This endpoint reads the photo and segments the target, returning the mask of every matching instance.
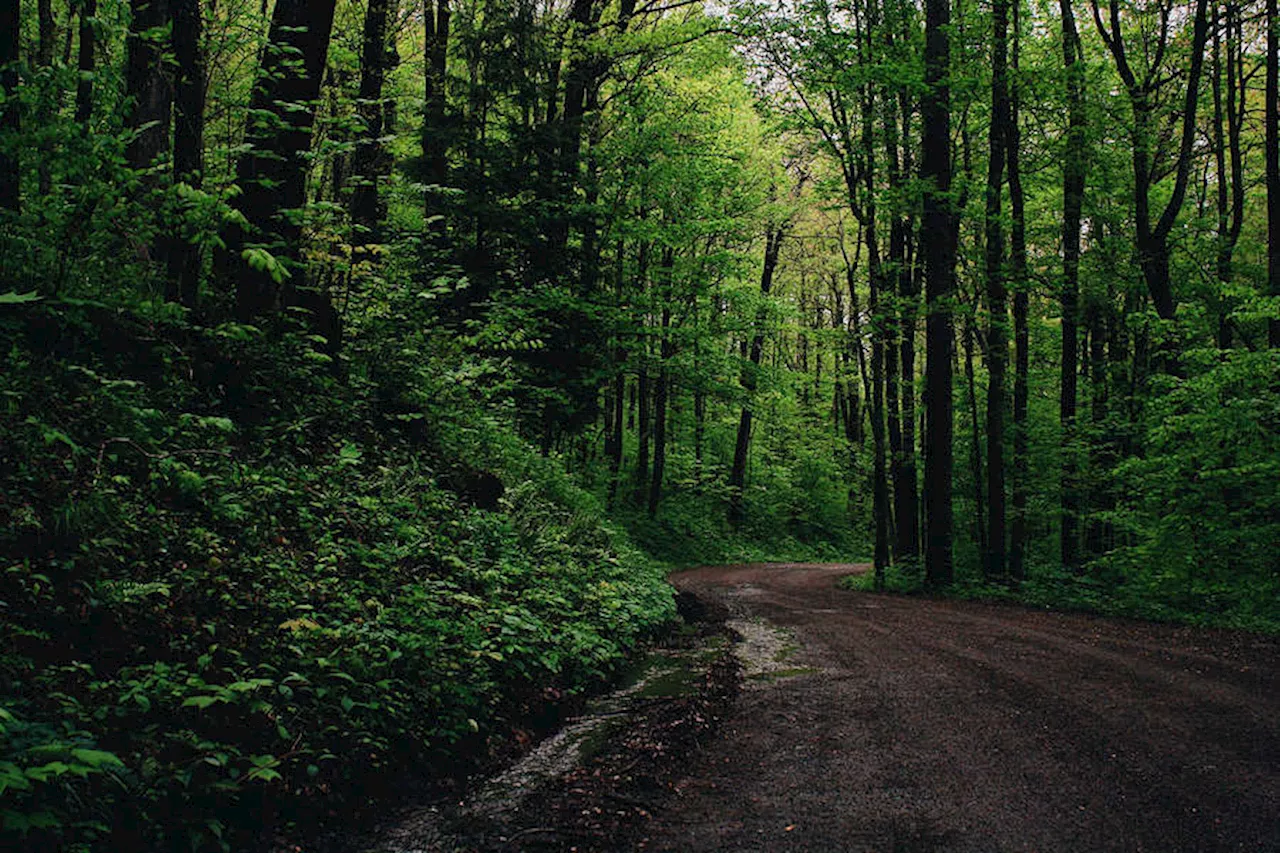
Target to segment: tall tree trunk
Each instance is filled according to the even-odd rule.
[[[173,150],[173,180],[198,188],[202,185],[204,166],[204,120],[206,73],[202,45],[202,14],[199,0],[172,0],[173,31],[172,40],[175,65],[174,133]],[[169,301],[178,301],[189,308],[197,307],[201,258],[199,248],[184,238],[173,241],[169,253]]]
[[[37,66],[42,69],[52,68],[57,33],[51,0],[37,0],[38,30]],[[50,158],[48,144],[42,142],[40,146],[40,154],[37,166],[39,192],[41,197],[47,197],[52,190],[52,173],[48,162]],[[47,90],[42,92],[35,120],[41,126],[46,126],[50,119],[57,96]]]
[[[429,221],[429,229],[438,239],[444,235],[446,226],[440,201],[440,188],[448,183],[448,160],[449,134],[446,126],[447,88],[446,68],[451,17],[450,0],[433,0],[424,0],[425,64],[425,84],[424,89],[425,107],[422,131],[422,143],[427,184],[426,211]]]
[[[903,217],[903,261],[898,273],[900,313],[899,331],[901,338],[900,350],[902,447],[898,473],[895,479],[895,495],[898,501],[896,518],[901,556],[909,558],[918,558],[920,547],[919,502],[915,448],[915,345],[918,287],[913,266],[912,238],[914,229],[911,216],[906,213]],[[910,125],[911,109],[909,96],[905,91],[899,95],[899,107],[902,117],[903,156],[901,174],[910,174],[912,167],[910,148]]]
[[[966,316],[963,335],[964,363],[971,428],[971,469],[974,485],[975,513],[975,540],[978,544],[979,554],[985,555],[988,551],[988,544],[984,496],[985,488],[981,450],[981,435],[974,366],[974,322],[972,316]]]
[[[5,97],[5,105],[0,117],[0,132],[15,137],[20,131],[20,116],[17,96],[19,83],[18,73],[21,13],[20,0],[0,0],[0,85]],[[21,210],[20,185],[20,165],[15,146],[13,155],[0,153],[0,207],[16,212]]]
[[[168,153],[173,96],[173,87],[165,57],[171,49],[165,30],[171,23],[169,0],[130,0],[131,20],[127,42],[126,97],[129,108],[126,126],[135,133],[126,148],[126,160],[131,168],[137,170],[145,169]]]
[[[302,230],[295,213],[306,204],[306,187],[312,131],[330,38],[336,0],[277,0],[251,101],[246,139],[249,149],[238,162],[237,182],[243,191],[238,205],[248,223],[248,230],[236,229],[226,241],[230,264],[224,263],[224,269],[234,269],[237,317],[248,323],[272,314],[283,302],[310,310],[314,329],[329,340],[331,348],[339,346],[339,322],[326,293],[305,288],[305,269],[296,261]],[[289,274],[279,282],[269,269],[239,261],[240,252],[247,248],[263,248],[272,253]]]
[[[638,485],[648,482],[650,439],[650,403],[648,361],[649,340],[647,335],[641,335],[641,358],[638,366],[637,395],[636,405],[638,409],[637,430],[638,443],[635,480]],[[648,259],[651,244],[647,241],[642,241],[638,249],[637,262],[637,277],[642,305],[650,301],[644,296],[647,287]],[[641,323],[644,324],[648,311],[641,313]],[[641,493],[637,487],[636,501],[639,501]]]
[[[1064,568],[1074,570],[1078,563],[1079,476],[1075,450],[1076,428],[1079,321],[1079,269],[1081,249],[1080,231],[1086,173],[1084,90],[1084,62],[1078,33],[1070,0],[1059,0],[1066,85],[1068,125],[1065,143],[1063,174],[1063,280],[1061,294],[1062,338],[1061,346],[1060,419],[1062,428],[1061,519],[1060,559]]]
[[[670,335],[671,310],[674,256],[672,247],[664,247],[661,261],[663,292],[659,295],[662,301],[658,372],[654,389],[654,413],[653,417],[654,443],[653,467],[648,499],[648,513],[651,518],[656,516],[661,494],[665,470],[667,413],[670,377],[668,364],[674,353],[674,347]]]
[[[379,196],[378,183],[389,171],[390,166],[381,140],[384,132],[384,101],[382,93],[388,59],[387,22],[392,0],[368,0],[364,19],[359,90],[357,108],[363,126],[359,132],[353,157],[352,172],[356,184],[350,200],[350,214],[355,233],[351,242],[358,247],[381,242],[379,225],[385,214],[386,205]]]
[[[1007,326],[1008,322],[1001,195],[1004,171],[1006,165],[1010,106],[1008,93],[1007,60],[1008,0],[993,0],[992,93],[992,115],[989,136],[989,155],[986,187],[985,230],[986,295],[988,314],[987,341],[987,361],[989,377],[986,412],[987,473],[987,500],[989,515],[989,538],[984,568],[988,580],[1002,579],[1006,572],[1006,526],[1004,446],[1005,442],[1004,418],[1006,403],[1005,379],[1008,354]]]
[[[756,316],[755,327],[748,354],[750,366],[743,366],[740,383],[748,396],[740,415],[736,436],[734,456],[729,479],[729,520],[738,525],[744,518],[744,494],[754,402],[751,398],[757,385],[756,373],[762,359],[764,344],[764,313],[762,309]],[[770,294],[784,236],[783,229],[770,229],[766,231],[764,256],[760,284],[761,297],[766,297]]]
[[[625,268],[625,242],[618,238],[615,249],[615,274],[614,303],[615,317],[613,366],[616,372],[613,379],[613,397],[615,402],[611,427],[608,433],[609,439],[605,454],[609,457],[610,479],[608,498],[608,507],[612,509],[616,499],[620,471],[622,465],[624,441],[624,415],[626,387],[624,368],[626,353],[622,340],[621,320],[624,309],[623,300]]]
[[[1029,278],[1027,272],[1027,254],[1025,232],[1025,201],[1020,168],[1020,82],[1018,78],[1020,52],[1021,0],[1013,0],[1013,38],[1011,64],[1014,78],[1010,96],[1006,148],[1011,213],[1012,217],[1010,239],[1015,355],[1015,371],[1013,395],[1013,472],[1008,573],[1013,582],[1020,582],[1025,574],[1025,557],[1027,533],[1028,445],[1027,427],[1029,352]]]
[[[927,584],[935,587],[949,584],[953,579],[951,498],[953,465],[952,361],[954,348],[950,300],[954,291],[955,225],[949,200],[951,187],[949,47],[950,0],[925,0],[925,92],[922,97],[922,149],[921,176],[924,186],[921,226],[930,237],[926,242],[925,257],[927,305],[925,403],[926,415],[924,502],[926,525],[925,567]]]
[[[1267,193],[1268,295],[1280,300],[1280,58],[1280,18],[1277,14],[1277,0],[1266,0],[1267,41],[1265,66],[1265,143],[1266,149],[1265,178]],[[1280,348],[1280,318],[1274,316],[1268,323],[1268,341],[1271,348]]]
[[[93,110],[93,84],[96,66],[94,24],[97,12],[97,0],[79,0],[79,17],[78,80],[74,118],[84,132],[88,133]]]

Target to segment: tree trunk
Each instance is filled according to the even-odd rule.
[[[357,247],[380,243],[379,225],[385,214],[386,207],[379,194],[377,183],[389,173],[390,165],[381,140],[384,132],[384,101],[382,93],[388,60],[387,21],[391,0],[368,0],[364,19],[359,90],[357,108],[363,126],[359,132],[353,157],[352,172],[356,183],[350,202],[350,214],[354,232],[351,243]],[[355,260],[367,260],[363,252]]]
[[[20,115],[17,94],[19,85],[18,68],[20,44],[21,0],[0,0],[0,86],[5,96],[5,106],[0,115],[0,133],[15,136],[20,132]],[[13,155],[0,154],[0,206],[16,213],[21,210],[20,183],[20,164],[15,147]]]
[[[335,348],[339,345],[339,322],[326,293],[305,288],[305,269],[296,260],[302,233],[296,214],[306,203],[306,187],[312,130],[328,50],[335,5],[334,0],[277,0],[251,101],[246,143],[250,146],[237,165],[237,182],[243,191],[238,205],[250,227],[246,230],[236,229],[227,239],[228,270],[234,270],[237,318],[248,323],[272,314],[283,302],[311,310],[313,327]],[[262,248],[274,255],[288,275],[278,281],[269,269],[241,262],[239,256],[245,248]]]
[[[204,165],[204,118],[206,74],[202,45],[202,14],[199,0],[172,0],[173,31],[172,40],[175,65],[174,133],[173,150],[173,180],[198,188],[202,185]],[[199,248],[184,238],[172,241],[168,257],[169,269],[169,290],[167,298],[193,309],[197,307],[201,258]]]
[[[979,554],[984,555],[988,552],[988,544],[984,496],[985,490],[981,449],[980,419],[977,398],[973,353],[974,322],[971,317],[966,317],[963,341],[969,410],[971,426],[971,471],[974,483],[975,515],[975,540],[978,544]]]
[[[660,500],[665,470],[667,413],[669,390],[669,375],[668,364],[675,352],[669,333],[671,317],[672,283],[674,259],[674,250],[670,247],[664,247],[661,262],[663,291],[660,295],[662,302],[659,353],[659,367],[654,389],[653,440],[654,444],[653,467],[648,496],[648,515],[655,518]]]
[[[1013,0],[1013,43],[1011,65],[1015,78],[1011,89],[1006,140],[1010,202],[1012,216],[1010,241],[1015,347],[1015,371],[1013,395],[1013,471],[1008,572],[1012,582],[1020,582],[1025,574],[1025,556],[1027,533],[1028,444],[1027,427],[1029,355],[1029,278],[1027,272],[1027,254],[1025,234],[1025,202],[1020,169],[1020,133],[1019,120],[1020,94],[1017,73],[1019,67],[1021,0]]]
[[[747,394],[747,401],[741,412],[736,437],[734,456],[729,479],[729,520],[736,525],[744,519],[744,496],[746,471],[753,414],[751,397],[757,385],[756,373],[762,359],[764,344],[764,316],[762,311],[757,314],[754,333],[748,353],[750,367],[744,366],[740,382]],[[765,248],[760,285],[761,297],[767,297],[772,289],[774,276],[784,236],[783,229],[768,229],[765,236]]]
[[[1060,394],[1060,420],[1062,428],[1061,519],[1060,559],[1064,569],[1075,570],[1078,563],[1077,523],[1080,511],[1078,473],[1075,454],[1077,397],[1078,353],[1080,233],[1086,170],[1084,91],[1084,64],[1079,37],[1070,0],[1060,0],[1060,7],[1066,87],[1068,125],[1065,143],[1063,177],[1063,281],[1061,295],[1062,332]]]
[[[924,499],[926,526],[925,570],[927,583],[933,587],[950,584],[953,578],[951,497],[953,466],[952,362],[954,348],[950,302],[954,289],[955,227],[949,197],[951,186],[949,48],[950,0],[925,0],[925,92],[922,97],[923,120],[921,178],[924,183],[922,218],[924,233],[930,235],[925,250],[927,316],[925,398],[926,421]]]
[[[992,115],[989,136],[989,155],[986,188],[985,229],[986,296],[988,313],[987,340],[987,361],[989,377],[986,412],[987,474],[987,501],[989,516],[989,538],[984,568],[988,581],[1004,579],[1006,572],[1006,526],[1004,446],[1005,442],[1004,417],[1006,402],[1005,382],[1008,353],[1007,326],[1008,322],[1001,193],[1004,171],[1007,161],[1006,147],[1009,134],[1009,103],[1007,73],[1008,0],[993,0],[992,95]]]
[[[131,20],[127,42],[126,101],[129,111],[125,126],[135,133],[126,148],[126,159],[131,169],[140,170],[145,169],[167,154],[169,149],[170,127],[173,99],[173,86],[165,56],[171,49],[168,38],[162,35],[171,22],[169,0],[130,0]]]
[[[426,0],[423,14],[426,52],[424,90],[425,106],[422,133],[422,143],[425,166],[425,182],[428,186],[425,200],[429,231],[439,239],[445,234],[446,226],[440,201],[440,188],[448,183],[448,162],[449,132],[446,126],[447,88],[446,68],[451,15],[450,0],[435,0],[433,9],[431,0]]]
[[[1280,59],[1280,18],[1277,14],[1277,0],[1266,0],[1267,31],[1265,85],[1265,143],[1266,151],[1265,178],[1267,193],[1268,295],[1280,300]],[[1280,348],[1280,317],[1272,317],[1268,325],[1268,341],[1271,348]]]
[[[79,9],[79,38],[78,61],[79,81],[78,79],[74,118],[87,135],[89,129],[89,124],[92,118],[93,84],[96,63],[93,21],[97,12],[97,0],[80,0]]]

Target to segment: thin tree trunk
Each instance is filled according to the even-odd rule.
[[[660,501],[665,470],[667,419],[667,408],[669,392],[669,375],[668,364],[675,352],[669,333],[671,317],[670,303],[672,298],[671,290],[674,253],[672,247],[664,247],[661,263],[662,273],[661,279],[663,284],[659,353],[660,360],[654,390],[653,440],[654,444],[653,467],[648,496],[648,515],[655,518]]]
[[[1015,355],[1015,370],[1013,396],[1013,476],[1011,492],[1012,504],[1008,571],[1011,581],[1019,582],[1025,577],[1025,556],[1027,535],[1028,443],[1027,428],[1029,353],[1029,285],[1025,231],[1025,202],[1020,169],[1020,128],[1019,124],[1020,90],[1018,76],[1020,45],[1020,10],[1022,0],[1013,0],[1013,38],[1011,64],[1014,78],[1010,96],[1006,148],[1011,213],[1012,217],[1010,239]]]
[[[17,94],[19,85],[18,72],[21,15],[20,0],[0,0],[0,86],[5,96],[5,106],[0,115],[0,131],[14,136],[20,131],[21,123]],[[21,210],[20,179],[20,163],[16,150],[12,155],[0,154],[0,206],[16,213]]]
[[[985,255],[986,295],[988,314],[987,339],[987,362],[989,378],[986,409],[987,477],[987,499],[989,515],[989,537],[984,569],[988,580],[1002,580],[1006,573],[1006,526],[1004,445],[1005,441],[1004,421],[1006,402],[1005,379],[1008,354],[1007,331],[1008,317],[1001,196],[1004,171],[1006,166],[1010,108],[1007,78],[1007,58],[1008,0],[993,0],[992,101],[985,211]]]
[[[978,544],[979,554],[985,555],[988,550],[988,544],[984,497],[985,489],[981,451],[981,440],[979,410],[977,399],[973,354],[974,323],[972,317],[966,317],[963,340],[965,367],[971,428],[971,468],[974,484],[975,512],[975,539]]]
[[[1266,0],[1267,35],[1265,70],[1265,178],[1267,192],[1268,294],[1280,300],[1280,58],[1280,18],[1277,14],[1277,0]],[[1272,317],[1268,325],[1268,341],[1271,348],[1280,348],[1280,318]]]
[[[756,387],[756,372],[761,362],[764,347],[763,310],[757,314],[754,332],[748,353],[750,367],[744,366],[740,382],[747,394],[747,400],[740,414],[736,437],[734,456],[729,479],[729,520],[736,525],[744,519],[744,495],[748,454],[753,415],[751,397]],[[771,291],[784,235],[782,229],[768,229],[765,236],[765,249],[760,284],[761,297],[767,297]]]
[[[173,162],[173,181],[198,188],[202,185],[204,166],[204,120],[206,73],[202,45],[202,14],[199,0],[172,0],[173,25],[172,40],[176,67],[175,76]],[[167,298],[193,309],[197,307],[201,261],[199,248],[186,239],[173,240],[168,256],[169,270],[169,290]]]
[[[382,93],[388,56],[387,41],[387,23],[390,0],[368,0],[364,19],[359,92],[357,110],[363,125],[358,135],[353,157],[352,171],[356,183],[350,202],[350,215],[355,231],[352,239],[353,245],[359,247],[380,242],[379,224],[385,215],[385,205],[380,198],[378,183],[390,170],[381,140],[384,132],[384,101]]]
[[[924,183],[922,227],[928,236],[925,253],[927,311],[926,332],[926,389],[925,488],[924,503],[926,523],[925,567],[927,584],[934,587],[950,584],[953,578],[951,501],[953,464],[952,364],[954,347],[950,301],[954,291],[955,225],[949,200],[951,187],[949,46],[950,0],[925,0],[925,92],[922,97],[922,119],[923,123],[921,177]]]
[[[1060,9],[1066,86],[1068,125],[1065,143],[1063,177],[1063,281],[1061,295],[1062,326],[1060,396],[1060,420],[1062,428],[1061,521],[1060,559],[1063,567],[1072,570],[1077,569],[1078,557],[1079,477],[1075,451],[1076,430],[1078,354],[1080,232],[1086,169],[1084,91],[1084,63],[1071,0],[1060,0]]]
[[[96,63],[93,21],[97,12],[97,0],[80,0],[79,17],[78,79],[74,118],[87,135],[93,111],[93,84]]]
[[[444,235],[445,227],[439,189],[448,183],[448,157],[449,137],[446,121],[447,86],[446,67],[451,15],[450,0],[433,0],[424,0],[425,76],[424,89],[425,107],[422,131],[422,144],[426,170],[426,212],[429,219],[429,230],[438,238]]]

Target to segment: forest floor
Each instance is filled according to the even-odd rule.
[[[577,768],[550,781],[497,826],[457,823],[452,836],[391,845],[401,850],[734,851],[1280,851],[1280,640],[1253,634],[1049,612],[1012,606],[859,593],[836,588],[837,579],[864,566],[765,564],[700,568],[675,575],[671,581],[705,608],[701,644],[723,623],[734,640],[734,661],[700,649],[693,692],[648,703]]]

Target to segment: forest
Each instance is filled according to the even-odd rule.
[[[1269,632],[1280,630],[1280,94],[1276,0],[720,0],[0,0],[0,847],[37,850],[241,850],[317,814],[354,815],[426,767],[441,775],[491,759],[528,722],[598,687],[675,618],[671,568],[770,559],[869,560],[875,571],[850,582],[875,591],[986,599]]]

